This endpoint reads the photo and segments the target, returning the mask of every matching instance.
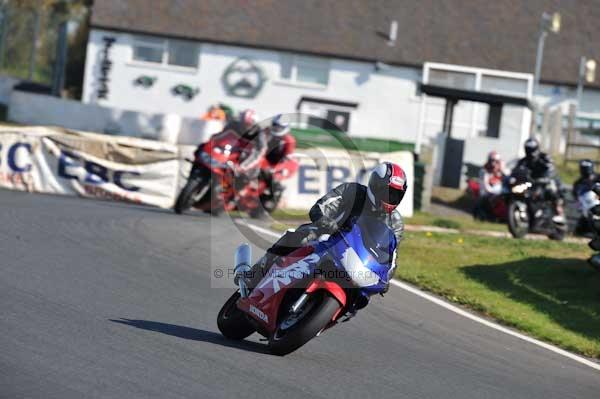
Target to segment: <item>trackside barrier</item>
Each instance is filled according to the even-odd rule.
[[[190,164],[184,160],[193,152],[194,146],[179,146],[155,141],[119,136],[113,136],[43,127],[0,127],[0,187],[24,191],[93,197],[151,205],[164,208],[172,207],[179,190],[185,183]],[[328,149],[313,150],[301,150],[294,155],[300,164],[298,172],[294,177],[285,181],[286,190],[280,204],[282,208],[306,209],[330,189],[344,182],[356,181],[365,183],[369,171],[379,162],[385,160],[395,161],[402,165],[407,173],[409,181],[409,189],[401,209],[402,215],[411,216],[413,211],[413,158],[411,152],[377,153],[350,153],[342,150]]]

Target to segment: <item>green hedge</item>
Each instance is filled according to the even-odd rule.
[[[296,139],[298,148],[324,147],[340,149],[344,149],[352,151],[388,153],[386,152],[407,151],[414,152],[414,144],[392,140],[357,137],[350,137],[346,133],[334,130],[314,129],[299,129],[293,128],[292,133]],[[414,167],[414,207],[416,211],[422,208],[422,198],[425,170],[425,163],[415,162]]]
[[[346,133],[334,130],[314,129],[299,129],[293,128],[292,133],[297,141],[298,148],[324,147],[333,148],[343,148],[348,150],[352,150],[366,152],[381,152],[379,153],[402,151],[414,152],[414,144],[394,140],[358,137],[349,137]]]

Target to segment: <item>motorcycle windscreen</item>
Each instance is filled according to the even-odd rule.
[[[394,251],[396,247],[396,239],[393,231],[386,224],[375,218],[369,217],[362,217],[358,219],[357,224],[360,227],[363,243],[365,247],[378,263],[386,265],[392,261]]]
[[[387,282],[391,262],[396,243],[393,233],[385,224],[371,218],[362,218],[357,221],[350,232],[344,234],[345,243],[338,242],[339,259],[348,276],[357,287],[368,287],[381,286]]]

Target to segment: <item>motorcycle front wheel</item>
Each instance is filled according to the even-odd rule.
[[[189,179],[186,184],[181,191],[178,197],[174,206],[174,210],[176,214],[181,214],[193,206],[204,194],[198,195],[202,190],[208,190],[209,188],[205,179],[199,177]]]
[[[303,308],[299,310],[297,314],[292,314],[288,308],[280,315],[276,329],[269,339],[268,344],[270,352],[275,355],[282,356],[286,355],[296,350],[305,344],[326,328],[340,308],[340,304],[337,300],[327,293],[318,292],[313,294],[305,304]]]
[[[226,302],[221,309],[217,318],[217,325],[220,332],[227,338],[237,340],[242,340],[255,332],[255,329],[247,319],[245,314],[237,308],[237,302],[240,297],[239,291],[236,291]]]
[[[515,201],[510,203],[508,211],[508,227],[511,234],[514,238],[523,238],[529,231],[529,220],[527,215],[523,216],[521,209],[524,205],[521,201]]]

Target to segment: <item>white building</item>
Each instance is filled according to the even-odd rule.
[[[541,12],[550,4],[544,0],[532,0],[526,11],[506,0],[490,3],[457,2],[442,4],[434,0],[399,2],[349,0],[343,3],[330,1],[314,3],[289,0],[242,5],[232,0],[177,1],[103,0],[95,3],[88,48],[83,101],[126,110],[178,114],[188,117],[200,117],[212,103],[224,103],[236,109],[255,108],[261,116],[299,112],[327,119],[352,136],[381,138],[410,143],[429,143],[444,131],[445,100],[421,96],[421,83],[432,84],[424,71],[428,62],[468,66],[454,72],[474,76],[472,85],[462,86],[453,79],[433,82],[438,85],[544,102],[557,102],[574,97],[579,55],[593,56],[600,51],[582,38],[600,32],[598,24],[576,24],[575,20],[589,17],[583,8],[575,7],[567,0],[552,3],[563,16],[563,27],[559,38],[547,37],[540,89],[533,93],[531,72],[533,68]],[[455,108],[452,137],[466,142],[460,161],[481,164],[488,150],[497,149],[509,160],[518,156],[521,144],[529,133],[531,114],[526,108],[505,103],[472,103],[460,98]],[[582,108],[590,115],[600,115],[600,91],[589,87],[584,93]],[[513,82],[501,87],[489,82],[503,77]]]
[[[358,136],[389,138],[415,143],[419,120],[413,116],[419,113],[420,100],[417,96],[417,85],[420,79],[420,69],[392,66],[378,71],[375,63],[305,55],[303,54],[193,41],[187,41],[137,34],[93,29],[89,40],[83,101],[124,109],[151,112],[175,113],[190,117],[200,117],[211,104],[222,102],[236,109],[255,108],[260,116],[269,117],[278,113],[304,112],[325,118],[340,115],[347,118],[347,131]],[[178,85],[188,85],[194,93],[192,99],[173,93]],[[152,78],[153,82],[148,88],[136,82],[144,77]],[[252,85],[251,89],[232,87],[245,79]]]

